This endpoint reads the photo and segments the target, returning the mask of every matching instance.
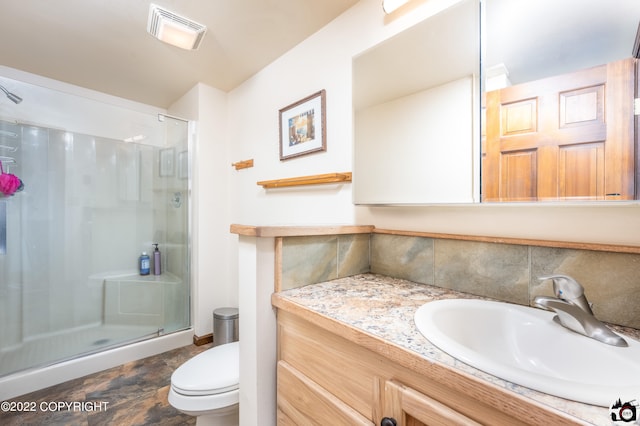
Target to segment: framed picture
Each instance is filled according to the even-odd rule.
[[[159,151],[159,177],[169,177],[174,175],[174,148],[166,148],[168,149],[163,149]]]
[[[307,97],[284,108],[279,111],[280,141],[280,161],[319,151],[326,151],[326,135],[325,90],[322,90]]]

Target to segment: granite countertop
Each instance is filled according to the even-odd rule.
[[[374,274],[364,274],[306,286],[281,292],[279,296],[320,314],[388,341],[409,351],[415,352],[426,359],[466,373],[497,386],[558,410],[576,418],[576,420],[597,425],[611,425],[609,409],[571,401],[543,393],[511,383],[474,368],[448,355],[433,345],[417,330],[413,319],[416,309],[427,302],[440,299],[463,298],[482,299],[481,297],[442,288]],[[618,327],[613,327],[619,332],[637,339],[640,335],[640,330]]]

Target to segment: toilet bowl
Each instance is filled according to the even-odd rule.
[[[211,348],[197,355],[180,366],[171,376],[171,385],[168,398],[169,403],[178,410],[186,414],[196,417],[196,426],[238,426],[239,376],[239,342],[233,342]]]

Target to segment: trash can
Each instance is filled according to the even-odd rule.
[[[237,341],[239,340],[239,330],[238,326],[239,316],[239,312],[237,308],[225,307],[221,308],[218,308],[213,311],[213,346],[216,346]]]

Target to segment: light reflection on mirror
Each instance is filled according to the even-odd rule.
[[[629,200],[637,198],[636,178],[637,138],[634,127],[633,100],[637,85],[635,60],[632,56],[640,19],[640,3],[636,0],[484,0],[485,22],[483,35],[486,97],[482,112],[486,112],[483,129],[482,200],[491,202],[520,201]]]

